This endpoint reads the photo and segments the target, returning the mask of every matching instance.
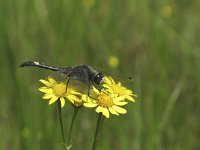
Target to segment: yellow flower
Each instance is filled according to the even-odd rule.
[[[108,65],[113,68],[117,68],[119,64],[119,60],[118,57],[114,56],[110,56],[108,59]]]
[[[82,0],[83,4],[86,8],[91,8],[95,5],[96,1],[94,0]]]
[[[134,96],[136,97],[135,93],[134,95],[133,92],[125,87],[122,86],[120,82],[116,83],[112,78],[113,77],[109,77],[105,76],[103,81],[104,83],[103,82],[103,87],[107,89],[105,90],[111,93],[115,94],[121,97],[125,97],[123,98],[131,101],[134,102],[135,102],[134,98],[132,97]]]
[[[166,5],[162,7],[160,11],[161,11],[161,15],[164,17],[169,17],[173,15],[174,12],[175,14],[176,9],[176,5]]]
[[[29,128],[25,127],[22,129],[22,137],[27,138],[29,138],[31,134]]]
[[[96,107],[96,112],[99,113],[101,112],[106,118],[108,118],[110,117],[110,113],[116,115],[123,114],[127,113],[126,109],[119,107],[127,104],[128,103],[124,101],[124,97],[120,97],[113,94],[111,94],[104,90],[100,91],[99,91],[94,87],[93,86],[94,97],[92,98],[87,95],[83,95],[82,98],[85,102],[83,105],[86,107],[91,107],[89,108]]]
[[[49,101],[49,105],[53,103],[58,100],[62,101],[61,102],[61,106],[62,108],[65,104],[65,98],[66,98],[71,102],[73,103],[77,101],[77,102],[81,101],[80,98],[79,98],[76,96],[81,94],[77,92],[72,89],[73,88],[67,87],[67,86],[65,82],[58,82],[54,79],[52,77],[48,77],[48,80],[39,79],[41,80],[38,80],[46,86],[44,86],[39,88],[39,92],[40,91],[46,94],[43,97],[43,99],[50,99]]]

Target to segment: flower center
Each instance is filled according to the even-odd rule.
[[[113,88],[114,93],[121,95],[119,96],[126,95],[126,89],[127,88],[116,85],[112,85],[112,90]]]
[[[108,95],[104,93],[102,93],[97,97],[98,103],[99,105],[106,108],[109,107],[113,106],[114,105],[112,97],[111,97]]]
[[[54,85],[53,90],[54,94],[59,97],[61,97],[64,93],[65,95],[66,89],[66,85],[62,83]]]

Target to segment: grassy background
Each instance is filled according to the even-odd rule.
[[[172,149],[183,150],[196,150],[200,148],[200,41],[200,18],[199,14],[200,0],[189,1],[167,0],[139,0],[100,0],[47,0],[0,0],[0,65],[1,69],[0,84],[0,150],[27,150],[62,149],[61,138],[56,105],[48,106],[46,102],[41,98],[42,94],[37,90],[41,85],[38,80],[47,76],[50,72],[32,68],[22,69],[18,67],[20,63],[26,60],[34,60],[57,66],[71,66],[82,63],[105,69],[112,73],[125,77],[131,75],[135,82],[127,86],[133,89],[138,96],[136,103],[127,105],[128,114],[119,117],[113,116],[105,121],[97,149],[138,150]],[[93,109],[82,109],[77,118],[73,135],[73,149],[90,149],[92,144],[96,121],[96,114]],[[65,126],[68,130],[70,117],[73,111],[69,104],[64,108]],[[111,68],[107,62],[111,55],[117,56],[120,62],[117,68]]]

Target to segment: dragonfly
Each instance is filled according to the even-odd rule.
[[[83,83],[87,84],[88,88],[88,95],[90,95],[90,90],[92,86],[97,87],[100,85],[103,80],[104,76],[104,74],[103,73],[96,70],[91,67],[91,66],[83,64],[72,67],[56,67],[44,64],[45,63],[42,63],[34,61],[25,61],[19,66],[22,67],[35,67],[44,69],[52,71],[57,72],[65,76],[65,80],[67,80],[67,86],[71,79],[72,80],[77,80]]]

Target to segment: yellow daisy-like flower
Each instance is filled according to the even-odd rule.
[[[49,101],[49,105],[59,100],[61,101],[61,106],[62,108],[65,104],[65,98],[67,98],[70,102],[74,103],[75,102],[79,102],[81,101],[80,98],[79,98],[76,96],[81,94],[77,92],[72,89],[73,88],[67,87],[67,86],[65,82],[58,82],[54,79],[52,77],[48,77],[48,80],[39,79],[41,80],[38,80],[46,86],[44,86],[39,88],[39,92],[40,91],[46,94],[43,97],[43,99],[50,99]]]
[[[113,68],[117,68],[119,65],[119,61],[118,57],[117,57],[113,55],[109,57],[107,63],[108,61],[108,65]]]
[[[109,77],[105,76],[104,79],[103,83],[103,87],[107,89],[105,90],[111,93],[115,94],[119,96],[124,97],[124,99],[131,100],[129,101],[135,102],[134,98],[132,97],[136,97],[135,93],[134,95],[133,92],[125,87],[122,86],[120,82],[116,83],[112,78],[113,77]]]
[[[176,5],[170,4],[172,5],[168,4],[170,5],[166,5],[162,7],[160,11],[161,11],[161,15],[164,17],[169,17],[173,15],[174,12],[175,14],[176,9]]]
[[[110,113],[116,115],[123,114],[127,113],[126,109],[119,107],[127,104],[128,103],[124,101],[124,97],[120,96],[120,97],[113,94],[111,94],[104,90],[100,91],[98,91],[94,86],[93,88],[94,96],[96,97],[92,98],[87,95],[83,95],[82,98],[85,102],[83,105],[86,107],[91,107],[89,108],[96,107],[96,112],[99,113],[101,112],[106,118],[108,118],[110,117]]]

